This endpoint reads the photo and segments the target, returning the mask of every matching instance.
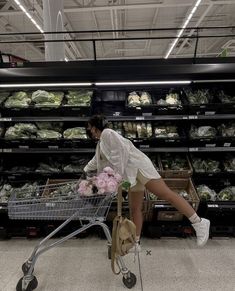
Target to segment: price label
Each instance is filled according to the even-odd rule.
[[[58,149],[60,147],[56,146],[48,146],[49,149]]]
[[[188,117],[187,116],[183,116],[182,119],[188,119]]]
[[[136,120],[145,120],[145,117],[143,116],[138,116],[137,115]]]
[[[150,113],[142,113],[143,116],[152,116],[152,115],[151,111]]]
[[[207,111],[206,110],[205,115],[215,115],[215,111]]]
[[[25,145],[26,146],[20,145],[19,148],[22,149],[29,149],[29,146]]]
[[[164,208],[166,206],[161,204],[160,204],[156,204],[152,207],[155,208]]]
[[[3,149],[3,152],[7,153],[11,153],[12,151],[12,149]]]
[[[190,152],[194,152],[198,151],[198,148],[189,148],[189,149]]]
[[[11,121],[12,121],[12,118],[0,118],[0,121],[4,122]]]
[[[215,147],[217,145],[215,144],[206,144],[206,147]]]
[[[231,145],[231,143],[224,143],[224,147],[230,147]]]
[[[219,207],[218,204],[208,204],[208,208],[218,208]]]
[[[147,145],[140,145],[140,148],[149,148],[151,146]]]
[[[121,112],[116,112],[112,115],[115,116],[120,116],[121,114]]]
[[[198,116],[196,115],[191,115],[190,114],[189,119],[198,119]]]

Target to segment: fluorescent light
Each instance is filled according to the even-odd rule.
[[[197,0],[197,1],[191,11],[183,25],[181,30],[180,31],[177,35],[177,36],[171,45],[164,58],[167,59],[171,53],[174,48],[176,44],[183,32],[186,27],[194,14],[197,9],[199,5],[202,0]]]
[[[190,81],[140,81],[134,82],[130,81],[132,82],[98,82],[94,83],[95,85],[100,86],[104,86],[127,85],[150,85],[154,84],[158,85],[171,84],[189,84],[192,82]]]
[[[26,9],[20,2],[19,0],[14,0],[14,1],[25,14],[35,26],[41,33],[45,33],[44,32],[42,28],[35,20]]]
[[[61,86],[59,87],[76,86],[90,86],[93,84],[88,82],[80,83],[74,82],[72,83],[41,83],[23,84],[0,84],[0,88],[22,88],[39,87],[54,87]]]

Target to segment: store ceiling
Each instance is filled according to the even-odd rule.
[[[65,14],[64,21],[66,31],[79,30],[128,29],[142,29],[182,27],[191,9],[194,7],[196,0],[94,0],[64,0],[64,10]],[[164,39],[159,40],[153,39],[154,40],[102,41],[97,42],[97,59],[150,58],[163,58],[167,52],[174,39]],[[186,27],[191,27],[230,26],[235,25],[235,0],[202,0],[198,8]],[[0,0],[0,33],[21,32],[39,32],[38,30],[13,0],[7,1]],[[218,38],[218,34],[235,34],[235,29],[227,29],[207,30],[199,33],[202,35],[213,35],[216,37],[210,38],[204,38],[199,40],[197,54],[202,57],[216,57],[226,48],[228,56],[235,56],[235,38],[229,37]],[[1,41],[12,40],[42,40],[38,43],[16,44],[0,44],[0,51],[20,56],[31,61],[44,61],[44,51],[43,34],[31,36],[0,36]],[[176,37],[178,31],[166,31],[156,32],[147,31],[143,32],[124,32],[98,33],[78,35],[71,33],[66,35],[66,38],[76,37],[85,38],[105,38],[161,36],[169,36]],[[65,47],[67,60],[86,59],[93,59],[93,48],[91,42],[67,42]],[[168,58],[179,57],[193,57],[196,39],[179,39]],[[42,0],[19,0],[41,27],[43,27],[42,6]],[[196,31],[192,29],[185,29],[183,35],[185,36],[196,35]]]

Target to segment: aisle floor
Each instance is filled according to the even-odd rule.
[[[169,238],[165,238],[153,240],[144,238],[142,241],[142,251],[139,257],[140,261],[140,271],[139,268],[138,258],[134,261],[134,255],[130,254],[125,257],[126,264],[137,277],[137,285],[130,290],[137,291],[212,291],[235,291],[235,239],[229,238],[224,238],[209,240],[208,244],[202,249],[197,248],[193,238],[185,239]],[[116,276],[112,273],[107,255],[106,241],[95,237],[91,237],[84,239],[72,239],[59,246],[48,251],[39,258],[34,271],[39,283],[36,291],[91,291],[95,290],[104,291],[114,291],[129,290],[123,285],[121,276]],[[0,241],[0,291],[14,291],[16,283],[22,275],[21,266],[28,256],[38,240],[34,239],[30,240],[20,238],[6,241]]]

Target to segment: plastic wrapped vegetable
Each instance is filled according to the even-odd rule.
[[[67,104],[64,105],[67,106],[90,106],[91,104],[91,100],[93,93],[93,91],[84,89],[80,89],[82,90],[71,90],[67,92],[69,93],[65,95],[65,96],[67,100]]]
[[[235,200],[235,187],[226,187],[226,188],[222,190],[218,193],[217,198],[219,200],[226,201]]]
[[[8,108],[25,108],[29,107],[30,102],[31,104],[31,99],[26,92],[20,91],[19,92],[15,92],[13,95],[8,97],[4,104],[5,107]]]
[[[181,191],[180,190],[178,194],[185,199],[188,200],[190,199],[190,195],[186,192],[188,191],[182,190]]]
[[[225,91],[221,90],[218,94],[218,98],[220,99],[222,103],[235,103],[235,95],[233,96],[231,96],[223,92]]]
[[[150,94],[147,92],[141,92],[140,101],[141,105],[150,105],[152,102]]]
[[[0,92],[0,105],[4,102],[9,95],[9,92]]]
[[[86,131],[84,127],[74,127],[76,128],[72,128],[66,129],[63,133],[63,137],[66,139],[87,139]]]
[[[201,126],[197,128],[196,126],[192,125],[190,130],[190,134],[191,138],[211,138],[216,137],[217,132],[215,128],[210,126]]]
[[[179,95],[176,93],[170,93],[166,95],[166,99],[159,99],[157,102],[158,105],[181,105],[181,100],[179,99]]]
[[[197,190],[198,194],[201,199],[202,200],[211,201],[215,201],[216,199],[216,192],[208,187],[209,186],[203,185],[199,185],[197,188]]]
[[[134,91],[135,92],[131,92],[128,97],[128,102],[129,106],[139,106],[141,105],[140,96]]]
[[[219,172],[221,171],[219,167],[219,161],[214,160],[210,159],[193,158],[193,165],[195,172],[201,173],[208,172],[212,172],[214,173]]]
[[[43,90],[38,90],[32,93],[32,100],[35,104],[36,107],[56,107],[60,106],[63,98],[64,94],[63,92],[50,92]]]
[[[223,163],[225,171],[230,172],[235,172],[235,157],[231,155],[227,155]]]
[[[34,124],[28,123],[18,123],[13,126],[9,127],[6,131],[5,136],[6,139],[35,139],[37,134],[37,128]]]
[[[37,138],[42,139],[60,139],[62,136],[63,135],[58,132],[53,130],[38,130],[37,133]]]
[[[5,184],[1,186],[0,187],[0,202],[3,203],[7,203],[10,197],[13,192],[13,189],[11,185],[9,184]]]
[[[227,123],[229,124],[224,125],[226,124],[222,124],[222,125],[218,127],[218,129],[220,133],[223,137],[235,137],[235,123]]]
[[[211,100],[212,99],[210,95],[208,90],[200,89],[202,90],[194,90],[196,91],[187,90],[185,91],[189,101],[189,103],[193,105],[208,104]]]
[[[53,130],[61,133],[63,130],[63,122],[36,122],[37,127],[41,130]]]
[[[179,137],[178,131],[176,126],[157,126],[156,128],[155,126],[154,133],[156,138],[175,138]]]
[[[161,159],[162,165],[164,170],[180,170],[178,171],[184,170],[188,170],[189,168],[188,162],[187,162],[186,158],[182,158],[181,156],[177,155],[167,154],[167,153],[162,156],[161,155]]]

